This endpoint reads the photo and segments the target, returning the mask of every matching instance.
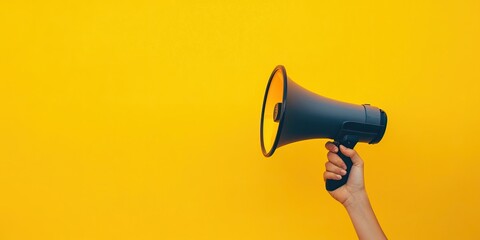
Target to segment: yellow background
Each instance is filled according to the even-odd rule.
[[[272,158],[264,159],[259,146],[259,126],[261,103],[268,78],[275,65],[284,64],[291,78],[301,85],[324,96],[358,104],[369,103],[385,110],[390,118],[385,138],[377,145],[358,144],[358,150],[365,159],[367,187],[375,210],[385,232],[392,239],[473,239],[479,237],[480,197],[479,141],[480,137],[480,1],[474,1],[226,1],[88,1],[1,1],[0,10],[0,239],[352,239],[356,237],[345,210],[325,192],[322,176],[325,159],[324,140],[310,140],[280,148]]]

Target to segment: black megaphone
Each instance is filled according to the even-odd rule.
[[[284,66],[279,65],[273,71],[269,79],[263,101],[260,130],[261,148],[264,155],[270,158],[277,148],[291,143],[308,139],[321,138],[334,139],[336,146],[343,145],[351,149],[359,142],[365,142],[371,144],[378,143],[382,138],[386,130],[387,118],[386,113],[382,110],[369,104],[357,105],[334,100],[316,94],[298,85],[288,77]],[[347,174],[340,180],[326,180],[326,190],[332,191],[342,186],[347,182],[352,164],[352,160],[344,155],[339,150],[338,154],[347,166]]]

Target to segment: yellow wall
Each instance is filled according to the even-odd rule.
[[[281,148],[268,160],[262,156],[259,143],[259,119],[264,90],[270,73],[277,64],[284,64],[293,81],[321,95],[353,103],[370,103],[385,110],[390,118],[384,141],[377,145],[358,144],[358,150],[365,159],[367,188],[378,217],[387,235],[393,239],[472,239],[479,236],[480,198],[480,139],[480,1],[360,1],[353,3],[337,1],[87,1],[0,1],[0,239],[352,239],[356,236],[345,211],[325,192],[322,176],[325,160],[324,140],[311,140]]]

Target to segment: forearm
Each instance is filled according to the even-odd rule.
[[[365,191],[361,191],[354,195],[344,203],[344,205],[350,217],[355,229],[358,236],[360,240],[366,240],[387,239],[380,226],[372,208],[369,200],[367,195]]]

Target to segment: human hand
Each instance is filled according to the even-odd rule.
[[[324,180],[330,179],[333,180],[339,180],[346,175],[346,171],[347,167],[341,158],[337,154],[339,150],[346,156],[350,158],[353,163],[347,183],[333,191],[329,191],[330,195],[345,206],[346,206],[355,199],[357,195],[365,194],[364,175],[364,162],[354,149],[349,149],[340,144],[340,150],[336,145],[331,142],[326,142],[325,147],[328,151],[327,156],[328,160],[325,164],[326,170],[324,173]]]
[[[347,182],[342,186],[333,191],[329,191],[330,195],[345,206],[360,240],[380,239],[382,240],[387,239],[381,228],[375,215],[365,190],[364,177],[364,163],[360,156],[353,150],[340,145],[340,149],[336,145],[331,142],[326,142],[325,147],[329,151],[327,155],[328,160],[325,165],[327,170],[324,173],[324,180],[330,179],[335,180],[339,180],[346,175],[346,166],[342,159],[337,154],[339,150],[344,155],[350,158],[353,162]]]

